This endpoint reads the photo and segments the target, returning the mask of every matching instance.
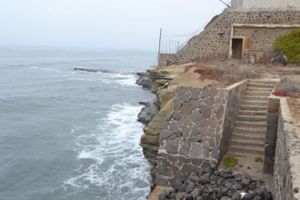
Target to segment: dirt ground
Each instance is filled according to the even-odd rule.
[[[293,77],[296,79],[300,80],[300,66],[290,65],[286,66],[278,65],[272,65],[248,64],[238,60],[228,60],[224,61],[195,62],[191,62],[186,64],[178,65],[174,65],[156,68],[155,71],[163,74],[167,74],[170,78],[174,79],[168,84],[191,87],[204,87],[210,85],[214,85],[218,87],[225,87],[230,85],[234,83],[245,79],[274,78]]]

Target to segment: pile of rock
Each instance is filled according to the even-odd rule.
[[[271,192],[267,191],[265,184],[261,181],[254,181],[248,176],[237,173],[233,173],[228,170],[214,170],[207,171],[203,170],[202,172],[192,173],[186,178],[178,179],[175,182],[172,189],[165,191],[161,193],[159,199],[162,200],[172,199],[177,200],[184,200],[182,199],[191,200],[272,200],[272,196]]]

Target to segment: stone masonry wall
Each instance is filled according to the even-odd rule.
[[[285,98],[280,98],[280,106],[278,128],[277,137],[276,152],[274,170],[274,199],[279,200],[300,200],[300,191],[299,193],[300,185],[300,146],[299,133],[297,133],[291,117],[287,102]]]
[[[176,55],[177,62],[182,63],[201,58],[201,59],[212,58],[222,59],[228,58],[229,52],[230,43],[231,35],[231,28],[232,24],[300,24],[300,11],[290,11],[282,12],[284,11],[262,12],[234,12],[229,9],[218,16],[214,21],[209,24],[203,32],[196,36],[191,39],[184,48],[179,51]],[[275,30],[268,32],[268,37],[272,38],[276,38],[278,34]],[[268,43],[272,43],[272,41],[268,41]],[[251,38],[248,39],[251,41]],[[259,42],[255,42],[256,44]]]
[[[232,120],[234,120],[238,113],[239,103],[239,99],[246,82],[242,82],[227,90],[209,87],[203,88],[178,88],[176,92],[176,98],[174,104],[173,111],[164,124],[160,132],[160,145],[157,158],[157,185],[172,185],[175,178],[185,177],[189,173],[198,171],[206,167],[215,168],[220,160],[222,155],[224,155],[227,149],[233,127],[230,125]],[[233,108],[228,109],[229,106]]]

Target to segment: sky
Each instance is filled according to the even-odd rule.
[[[157,49],[158,43],[159,29],[162,28],[163,43],[169,44],[182,43],[193,35],[200,31],[209,21],[215,15],[221,13],[225,6],[217,0],[0,0],[0,45],[23,45],[46,46],[109,48],[120,48],[153,50]]]

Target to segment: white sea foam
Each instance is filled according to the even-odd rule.
[[[119,104],[112,106],[111,110],[106,116],[100,120],[99,124],[91,134],[79,135],[77,139],[78,147],[78,159],[89,162],[83,167],[78,169],[75,176],[65,181],[65,185],[77,188],[84,189],[95,187],[99,188],[100,193],[103,193],[102,199],[114,199],[118,196],[118,199],[145,199],[145,195],[149,192],[149,182],[150,178],[149,171],[149,164],[144,158],[139,143],[140,138],[142,131],[142,125],[136,122],[136,117],[141,107],[127,104]]]
[[[137,87],[136,82],[136,75],[132,73],[121,73],[113,72],[109,73],[99,72],[95,73],[91,72],[85,72],[79,71],[75,73],[75,76],[70,77],[70,79],[75,80],[83,81],[100,82],[105,84],[114,86],[119,87],[119,86],[124,87]]]

